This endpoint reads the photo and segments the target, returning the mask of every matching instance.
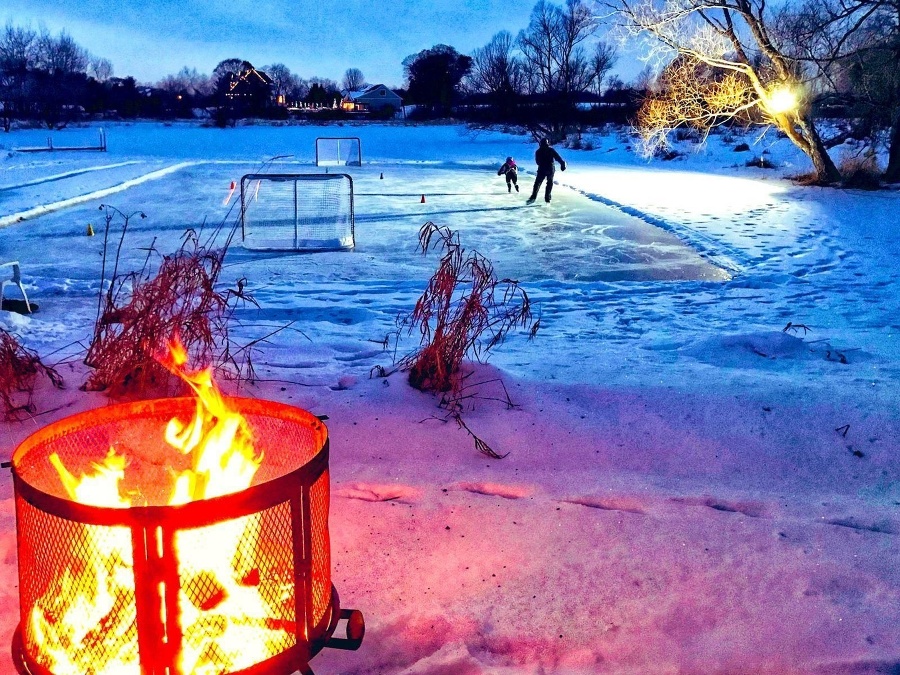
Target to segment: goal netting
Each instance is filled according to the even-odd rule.
[[[320,137],[315,140],[316,160],[316,166],[361,166],[361,145],[359,137]]]
[[[354,247],[354,206],[352,178],[346,174],[248,174],[241,178],[241,219],[243,243],[248,249],[308,251],[350,249]]]

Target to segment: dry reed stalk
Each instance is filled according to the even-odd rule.
[[[100,298],[94,334],[84,363],[93,369],[84,386],[88,390],[106,390],[112,397],[139,396],[183,390],[183,386],[158,360],[174,337],[180,338],[193,364],[231,361],[228,325],[236,300],[254,302],[244,290],[245,280],[239,280],[234,287],[223,291],[217,288],[226,248],[211,250],[199,243],[197,232],[189,229],[179,250],[162,258],[155,272],[149,262],[155,250],[152,245],[141,271],[119,275],[118,271],[119,255],[132,213],[126,216],[113,207],[101,207],[107,209],[107,242],[111,221],[116,214],[125,220],[108,287]],[[247,360],[247,369],[252,376],[252,364]],[[103,275],[106,268],[105,242]]]
[[[398,361],[398,368],[407,372],[410,384],[419,390],[443,393],[440,404],[465,432],[471,436],[480,453],[499,459],[506,456],[498,454],[466,425],[461,416],[465,401],[473,397],[467,392],[462,364],[467,355],[482,363],[492,349],[503,342],[509,331],[517,327],[529,330],[529,338],[533,338],[539,328],[539,320],[533,320],[530,300],[517,281],[505,278],[498,281],[491,261],[476,251],[467,253],[460,244],[458,234],[445,226],[438,226],[429,221],[419,231],[419,248],[424,255],[433,248],[441,251],[441,259],[424,292],[410,314],[399,318],[395,341],[403,331],[410,333],[418,327],[421,339],[419,348]],[[505,402],[512,408],[508,395]]]
[[[0,398],[5,418],[9,420],[17,419],[20,415],[34,412],[33,392],[39,375],[45,375],[54,387],[61,388],[63,384],[62,377],[55,369],[44,364],[36,353],[23,347],[13,335],[0,327]]]
[[[419,248],[424,255],[432,248],[443,251],[438,266],[412,312],[399,320],[400,330],[411,332],[418,327],[421,337],[420,348],[400,361],[400,368],[409,371],[409,384],[423,391],[460,393],[462,386],[460,366],[467,355],[481,362],[494,347],[502,343],[509,331],[516,327],[530,329],[532,337],[538,326],[532,316],[530,300],[516,280],[495,278],[492,262],[476,251],[466,253],[460,244],[457,233],[428,221],[421,228],[419,234]]]

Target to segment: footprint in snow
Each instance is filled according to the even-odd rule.
[[[825,520],[825,524],[857,530],[882,534],[888,534],[895,535],[900,534],[900,524],[887,519],[869,522],[861,522],[857,519],[853,517],[837,518]]]
[[[713,497],[675,497],[670,500],[675,503],[687,506],[704,506],[719,511],[730,513],[738,513],[746,516],[755,518],[768,516],[768,510],[765,504],[760,502],[748,501],[738,501],[721,499]]]
[[[625,512],[639,514],[645,514],[644,504],[636,498],[624,496],[589,496],[574,497],[559,499],[560,502],[573,504],[601,510]]]
[[[485,482],[461,482],[448,486],[448,489],[453,490],[467,491],[472,493],[490,496],[497,496],[509,499],[518,499],[529,496],[533,493],[533,488],[526,486],[516,486]]]
[[[339,487],[335,491],[335,496],[371,502],[397,501],[405,503],[412,503],[418,500],[420,491],[413,487],[402,485],[390,485],[359,483],[355,483]]]

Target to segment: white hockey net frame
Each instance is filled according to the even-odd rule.
[[[253,250],[274,250],[304,252],[353,249],[355,245],[355,227],[353,181],[350,175],[341,173],[321,174],[246,174],[241,179],[241,226],[243,246]]]
[[[316,166],[361,166],[361,141],[359,137],[317,137],[315,141]]]

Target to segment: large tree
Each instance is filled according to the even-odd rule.
[[[577,128],[578,115],[577,106],[580,95],[590,90],[596,78],[584,43],[596,32],[598,22],[583,0],[567,0],[562,7],[545,0],[539,0],[533,8],[528,26],[518,34],[516,43],[522,54],[523,70],[527,93],[532,95],[541,104],[532,108],[526,125],[536,138],[548,136],[556,142]]]
[[[358,91],[363,89],[366,85],[366,81],[362,71],[358,68],[349,68],[345,71],[342,83],[344,89],[350,91]]]
[[[563,8],[543,0],[539,0],[533,9],[528,27],[519,33],[517,43],[523,54],[525,67],[531,84],[532,92],[553,96],[563,101],[571,101],[573,95],[586,91],[590,86],[592,79],[590,61],[582,45],[596,30],[597,22],[589,7],[581,0],[567,0]]]
[[[211,77],[213,85],[218,93],[224,93],[232,82],[243,73],[253,67],[251,63],[245,60],[234,58],[231,58],[220,61],[214,69]]]
[[[498,101],[503,101],[523,92],[522,62],[514,54],[515,43],[512,34],[507,31],[501,31],[493,36],[491,40],[484,47],[474,50],[472,68],[468,77],[469,88],[474,92],[490,95]]]
[[[614,66],[618,59],[618,54],[614,46],[608,42],[600,40],[596,43],[592,52],[590,52],[588,61],[589,73],[593,89],[598,96],[602,95],[604,84],[608,75]]]
[[[890,182],[900,182],[900,68],[900,0],[807,0],[782,14],[780,28],[791,40],[795,47],[794,57],[821,78],[827,93],[833,93],[847,106],[856,126],[852,133],[864,135],[872,141],[872,153],[879,143],[879,136],[886,131],[889,158],[884,177]]]
[[[440,44],[410,56],[403,60],[403,65],[408,84],[408,95],[412,102],[427,106],[434,112],[448,112],[458,95],[460,83],[472,68],[472,57],[460,54],[451,46]]]
[[[78,114],[80,102],[84,100],[88,78],[86,72],[92,58],[89,52],[76,43],[68,33],[63,30],[58,36],[54,36],[45,29],[41,29],[36,41],[36,67],[33,74],[34,86],[32,97],[36,104],[38,113],[48,128],[63,126]]]
[[[599,4],[617,13],[627,29],[636,34],[650,35],[665,49],[671,63],[677,57],[683,58],[688,65],[699,64],[728,75],[733,85],[745,83],[744,97],[729,89],[735,115],[754,107],[809,157],[814,167],[816,180],[827,183],[838,181],[841,177],[828,153],[813,120],[804,73],[790,53],[792,48],[781,40],[774,29],[775,16],[764,0],[602,0]],[[720,77],[692,80],[681,77],[681,85],[696,88],[694,99],[710,98],[701,90],[710,82],[719,88]],[[711,125],[719,122],[730,109],[726,105],[690,122],[696,126]],[[670,128],[689,122],[678,117],[661,114],[650,117]],[[668,127],[659,125],[649,137],[660,140]],[[665,98],[648,102],[658,107],[665,106]]]
[[[278,102],[284,104],[288,104],[294,100],[299,78],[290,71],[289,67],[281,63],[276,63],[262,67],[264,71],[273,82],[273,94]]]
[[[15,26],[8,22],[0,35],[0,108],[0,119],[6,132],[10,131],[12,119],[26,115],[29,102],[28,90],[30,72],[36,67],[37,51],[37,33],[30,29]]]

